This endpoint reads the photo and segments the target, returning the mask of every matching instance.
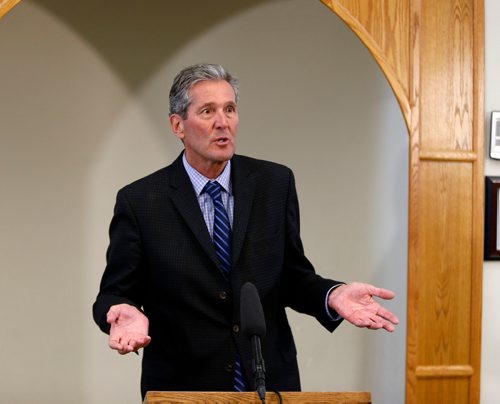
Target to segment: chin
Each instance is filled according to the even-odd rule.
[[[234,153],[234,149],[230,150],[232,151],[227,151],[220,153],[218,153],[217,158],[217,160],[221,162],[225,162],[229,160],[233,157]]]

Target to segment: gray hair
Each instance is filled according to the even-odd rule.
[[[239,89],[239,83],[237,79],[228,72],[223,66],[215,64],[197,64],[185,68],[178,73],[174,80],[169,94],[170,108],[170,115],[175,114],[179,114],[183,119],[187,119],[187,110],[192,101],[189,91],[193,85],[201,81],[216,80],[226,80],[232,87],[235,94],[235,100],[238,101]]]

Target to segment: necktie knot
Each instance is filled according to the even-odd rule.
[[[216,181],[209,181],[205,186],[204,190],[208,193],[213,200],[217,200],[222,197],[221,196],[222,186]]]

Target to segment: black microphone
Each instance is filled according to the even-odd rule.
[[[240,313],[241,327],[243,335],[251,340],[253,359],[252,366],[253,376],[259,397],[264,404],[265,402],[266,389],[265,386],[265,367],[261,349],[261,339],[263,339],[266,333],[266,325],[262,307],[258,292],[254,284],[247,282],[241,287],[240,304]]]

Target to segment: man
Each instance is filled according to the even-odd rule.
[[[344,318],[357,326],[393,331],[398,319],[374,300],[373,295],[389,300],[395,295],[390,291],[359,283],[345,284],[319,277],[305,256],[300,238],[298,203],[292,171],[283,166],[234,154],[238,124],[238,83],[222,66],[203,64],[185,68],[175,78],[170,94],[170,123],[173,133],[184,143],[184,151],[171,165],[131,184],[119,191],[110,230],[110,244],[107,254],[107,266],[102,279],[100,291],[94,306],[94,318],[102,330],[110,333],[109,346],[123,355],[144,348],[141,388],[143,397],[148,390],[241,390],[254,387],[251,378],[251,346],[239,330],[239,297],[241,287],[247,280],[257,285],[268,329],[262,349],[266,365],[266,378],[268,387],[284,391],[300,390],[300,386],[295,347],[285,311],[285,306],[315,316],[326,329],[333,331]]]

